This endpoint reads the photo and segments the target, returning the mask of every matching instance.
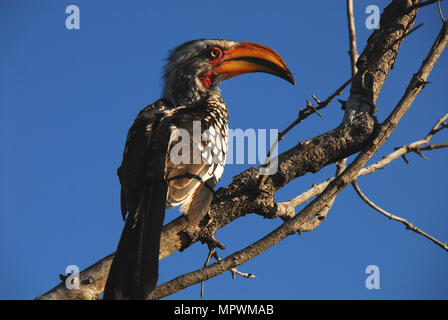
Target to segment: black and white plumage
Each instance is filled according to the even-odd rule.
[[[247,72],[269,72],[294,83],[294,79],[282,59],[272,49],[256,44],[222,40],[211,40],[201,39],[187,42],[172,51],[165,68],[163,98],[144,108],[138,115],[128,133],[122,163],[118,171],[121,187],[121,211],[126,222],[110,271],[105,290],[104,299],[145,299],[157,284],[160,237],[165,213],[165,209],[181,205],[180,209],[185,212],[190,223],[197,224],[206,214],[213,197],[213,189],[222,176],[226,159],[228,143],[228,112],[217,85],[224,80]]]

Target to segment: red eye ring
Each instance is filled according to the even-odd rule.
[[[212,47],[209,51],[209,57],[212,59],[220,59],[218,58],[222,57],[222,50],[220,48],[216,47]]]

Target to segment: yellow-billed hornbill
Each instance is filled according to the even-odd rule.
[[[141,110],[128,133],[122,162],[118,172],[121,186],[121,208],[123,216],[126,221],[110,271],[104,293],[104,299],[145,299],[155,287],[158,276],[158,266],[161,230],[163,225],[165,209],[180,205],[191,223],[198,223],[206,213],[213,196],[213,190],[223,173],[228,143],[228,112],[217,85],[223,80],[246,73],[255,72],[264,72],[276,75],[294,84],[294,78],[281,57],[271,49],[255,43],[201,39],[184,43],[171,52],[165,68],[163,98]],[[188,133],[187,140],[179,131]],[[195,155],[199,151],[199,160]]]

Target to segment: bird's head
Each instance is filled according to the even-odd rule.
[[[201,39],[187,42],[173,50],[169,56],[164,75],[165,79],[164,97],[173,101],[176,105],[185,104],[197,101],[214,94],[219,94],[218,84],[222,81],[244,73],[263,72],[273,74],[295,84],[294,78],[282,58],[273,50],[260,44],[245,42],[238,42],[227,40],[215,40]]]

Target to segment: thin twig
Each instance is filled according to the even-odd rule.
[[[416,26],[412,28],[407,32],[393,42],[385,49],[386,51],[391,49],[396,43],[407,37],[424,25],[424,23],[421,23]]]
[[[434,238],[434,237],[423,231],[419,228],[415,226],[407,220],[401,217],[399,217],[388,212],[378,206],[370,200],[363,194],[358,185],[355,179],[351,184],[361,199],[374,209],[390,219],[400,222],[406,226],[406,229],[411,230],[419,234],[420,234],[429,239],[447,251],[448,251],[448,246],[446,242],[444,243]]]
[[[441,19],[443,23],[446,23],[446,21],[443,15],[441,8],[441,3],[440,5],[441,0],[436,1],[438,2],[438,8]]]
[[[254,280],[256,277],[255,275],[251,273],[247,273],[241,272],[235,267],[228,270],[232,273],[232,279],[235,279],[237,274],[238,275],[241,276],[247,279],[253,278]],[[218,262],[222,260],[218,255],[216,251],[215,251],[213,255],[213,256]]]
[[[416,141],[404,146],[397,148],[391,153],[385,156],[380,160],[373,164],[366,167],[361,170],[358,176],[362,176],[368,174],[370,174],[380,169],[382,169],[388,164],[401,156],[408,165],[409,163],[405,155],[416,150],[421,151],[426,150],[430,150],[448,147],[448,143],[446,142],[438,144],[428,145],[434,135],[439,132],[446,127],[444,126],[444,122],[448,117],[448,113],[447,113],[439,119],[429,132],[424,139]]]
[[[410,30],[403,36],[406,37],[408,36],[418,29],[424,25],[424,23],[421,23],[419,24],[411,29],[412,30]]]
[[[354,13],[353,4],[353,0],[347,0],[346,4],[347,10],[348,29],[349,39],[349,51],[351,66],[351,74],[354,78],[358,70],[356,64],[358,58],[357,46],[356,39],[356,33]],[[347,162],[347,158],[345,158],[336,163],[337,169],[337,175],[341,174],[346,167]],[[345,110],[346,103],[339,100],[342,104],[342,109]]]
[[[350,47],[349,52],[351,64],[351,72],[353,77],[357,72],[357,69],[356,64],[358,57],[356,41],[356,39],[355,22],[353,10],[353,0],[347,0],[347,15]]]
[[[275,148],[279,141],[281,141],[288,132],[297,125],[303,121],[317,110],[318,111],[328,106],[331,101],[337,96],[341,95],[341,92],[351,83],[352,79],[349,79],[343,84],[331,95],[324,101],[319,103],[317,107],[313,108],[308,107],[300,110],[298,118],[295,120],[282,131],[279,133],[278,138],[275,144],[271,149]],[[270,157],[271,150],[268,155]]]
[[[414,10],[414,9],[430,5],[436,2],[443,1],[441,0],[427,0],[429,1],[424,1],[413,5],[408,8],[408,11]]]
[[[435,149],[446,148],[448,147],[448,142],[443,142],[445,143],[433,144],[432,144],[420,147],[415,147],[413,151],[431,150]]]
[[[209,246],[209,251],[208,255],[204,264],[204,268],[207,267],[208,264],[211,258],[216,252],[216,247],[212,246]],[[202,300],[204,297],[204,281],[201,281],[201,287],[200,296]]]
[[[429,132],[425,138],[425,141],[426,139],[428,143],[430,139],[431,139],[433,135],[442,130],[448,128],[447,124],[445,122],[446,119],[448,119],[448,113],[447,113],[442,117],[440,118]]]
[[[270,161],[270,158],[275,149],[277,148],[279,141],[283,140],[283,139],[288,132],[308,117],[314,113],[317,113],[321,118],[322,116],[318,111],[328,106],[330,103],[336,96],[341,95],[342,91],[351,83],[352,79],[351,78],[338,88],[333,94],[328,97],[325,101],[321,102],[318,100],[314,94],[313,97],[316,102],[319,101],[317,106],[315,108],[307,99],[307,106],[303,109],[300,110],[297,119],[287,126],[284,130],[279,133],[277,138],[272,145],[268,153],[262,166],[260,167],[267,167]],[[259,186],[264,182],[268,175],[260,175]]]

